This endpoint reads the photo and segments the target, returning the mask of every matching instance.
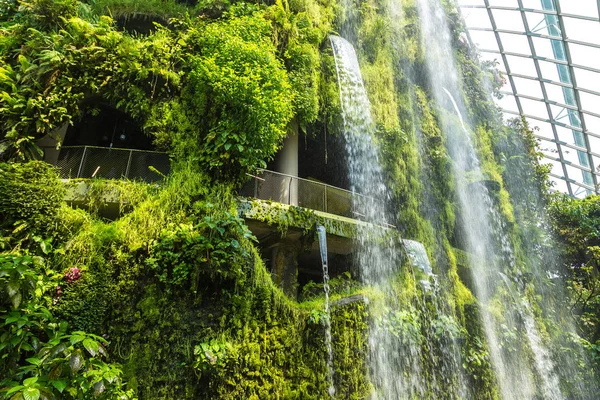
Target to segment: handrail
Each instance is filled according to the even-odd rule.
[[[94,146],[63,146],[59,149],[46,147],[46,161],[56,165],[60,170],[61,178],[92,178],[119,179],[123,178],[132,179],[139,179],[149,182],[160,180],[163,176],[168,174],[170,169],[170,162],[167,153],[151,150],[129,149]],[[150,166],[161,173],[150,170]]]
[[[124,151],[138,152],[143,153],[168,154],[169,153],[154,150],[150,150],[134,149],[129,148],[107,147],[99,146],[83,145],[78,146],[61,146],[58,148],[59,150],[66,149],[86,148],[93,149],[111,150]],[[50,148],[49,146],[45,146],[42,148]],[[53,145],[51,148],[55,148]]]
[[[259,172],[266,172],[271,174],[278,175],[291,178],[299,181],[303,181],[312,184],[326,187],[347,193],[353,195],[359,196],[372,199],[378,199],[375,197],[366,195],[338,187],[322,182],[308,179],[275,171],[260,168],[256,170]],[[249,175],[256,179],[260,177]]]
[[[240,191],[240,195],[292,205],[356,219],[363,220],[367,217],[360,212],[360,204],[367,205],[372,202],[381,202],[382,200],[375,197],[366,195],[324,183],[284,173],[263,169],[258,169],[255,175],[246,174],[252,178]],[[391,228],[395,227],[385,221],[379,221],[381,225]]]

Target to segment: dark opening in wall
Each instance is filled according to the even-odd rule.
[[[168,20],[162,16],[145,14],[146,13],[134,13],[130,14],[124,14],[117,17],[115,23],[120,30],[125,31],[133,35],[134,34],[148,35],[156,31],[157,28],[154,22],[165,26],[168,24]]]
[[[301,254],[298,261],[298,292],[300,301],[305,300],[313,296],[320,296],[324,293],[321,284],[323,284],[323,272],[319,251]],[[350,284],[346,276],[356,276],[356,272],[354,267],[352,254],[345,255],[328,252],[328,269],[330,279],[337,279]],[[311,282],[319,285],[314,287]]]
[[[67,130],[62,146],[58,152],[55,145],[45,149],[45,160],[59,167],[61,177],[66,179],[75,178],[135,179],[151,182],[163,179],[170,172],[170,162],[168,154],[155,151],[152,142],[152,138],[144,134],[140,125],[125,113],[103,103],[95,103],[88,107],[82,119]]]
[[[346,151],[344,139],[341,135],[321,134],[313,135],[301,133],[299,140],[299,176],[303,178],[312,178],[327,184],[345,189],[349,189]]]
[[[152,138],[144,134],[140,125],[125,113],[108,105],[100,103],[89,106],[81,120],[68,128],[63,145],[64,146],[93,146],[115,148],[146,150],[153,150]]]

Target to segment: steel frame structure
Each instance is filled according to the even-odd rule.
[[[515,0],[503,2],[496,0],[458,0],[463,16],[474,10],[480,10],[479,15],[487,14],[490,27],[467,26],[470,36],[474,36],[478,32],[490,32],[497,42],[497,49],[479,47],[480,53],[490,59],[497,56],[504,67],[507,84],[502,88],[501,93],[515,100],[517,110],[503,109],[504,114],[525,117],[533,125],[540,122],[551,128],[549,132],[533,132],[540,141],[543,150],[545,146],[553,148],[543,154],[553,164],[551,175],[554,181],[561,182],[560,188],[575,197],[584,197],[593,193],[600,194],[600,128],[595,133],[589,130],[585,119],[596,118],[600,121],[600,92],[589,88],[584,82],[578,82],[576,71],[582,70],[597,74],[600,80],[600,59],[596,65],[574,64],[571,50],[572,46],[582,46],[600,51],[600,41],[583,41],[570,38],[565,23],[566,19],[600,24],[600,0],[595,0],[595,15],[580,15],[562,12],[561,0],[536,0],[536,8],[526,7],[524,3],[531,5],[533,0]],[[533,63],[535,72],[529,75],[512,71],[516,60],[528,59]],[[518,90],[517,80],[538,84],[541,90],[541,96]],[[529,47],[529,53],[512,51],[510,38],[525,38]],[[535,41],[540,39],[547,40],[552,48],[552,58],[538,54]],[[506,29],[507,22],[502,20],[504,27],[499,27],[497,13],[515,15],[515,29]],[[559,79],[548,79],[542,71],[541,63],[551,63],[555,65]],[[581,93],[598,101],[593,110],[582,107]],[[547,85],[554,89],[560,88],[563,92],[561,102],[548,96]],[[533,101],[543,105],[546,115],[531,113],[529,104]],[[573,137],[568,141],[558,133],[569,130]],[[530,26],[532,15],[541,20],[536,26]],[[573,152],[576,156],[576,160],[570,160],[565,156]],[[579,0],[563,0],[564,3]]]

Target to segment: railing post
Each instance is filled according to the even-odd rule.
[[[130,152],[126,169],[125,173],[125,177],[128,178],[129,178],[129,174],[131,162],[133,151],[134,150],[130,150]]]
[[[79,167],[76,178],[80,178],[85,160],[87,150],[87,146],[84,146],[84,148],[82,156]]]
[[[325,212],[327,212],[327,206],[326,208],[327,200],[327,186],[323,186],[324,191],[323,192],[323,205],[322,210]]]
[[[292,183],[294,178],[293,177],[289,177],[288,192],[288,203],[286,204],[290,205],[292,204],[291,201],[291,193]]]

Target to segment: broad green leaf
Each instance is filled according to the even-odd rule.
[[[82,355],[80,350],[76,350],[71,356],[69,362],[70,367],[73,373],[75,373],[79,371],[83,365],[83,355]]]
[[[31,364],[38,366],[41,365],[42,361],[38,358],[34,357],[30,358],[27,358],[26,361]]]
[[[23,392],[23,398],[26,400],[38,400],[40,397],[40,391],[36,388],[26,388]]]
[[[19,292],[12,296],[10,298],[11,301],[14,309],[18,308],[21,303],[22,297],[21,293]]]
[[[6,289],[9,297],[11,297],[15,296],[18,292],[20,288],[20,282],[16,281],[11,281],[7,284]]]
[[[56,388],[61,394],[65,388],[66,388],[67,384],[65,380],[54,380],[50,382],[54,388]]]
[[[22,385],[17,385],[11,388],[6,392],[6,396],[7,396],[15,392],[22,390],[25,387]]]
[[[72,334],[70,338],[70,343],[73,345],[82,341],[85,339],[85,336],[84,336],[77,334]]]
[[[83,341],[83,345],[88,352],[93,356],[95,356],[98,352],[98,343],[95,341],[91,339],[88,338]]]
[[[24,383],[25,386],[30,386],[34,384],[38,381],[38,377],[30,377],[32,378],[25,379],[23,383]]]

